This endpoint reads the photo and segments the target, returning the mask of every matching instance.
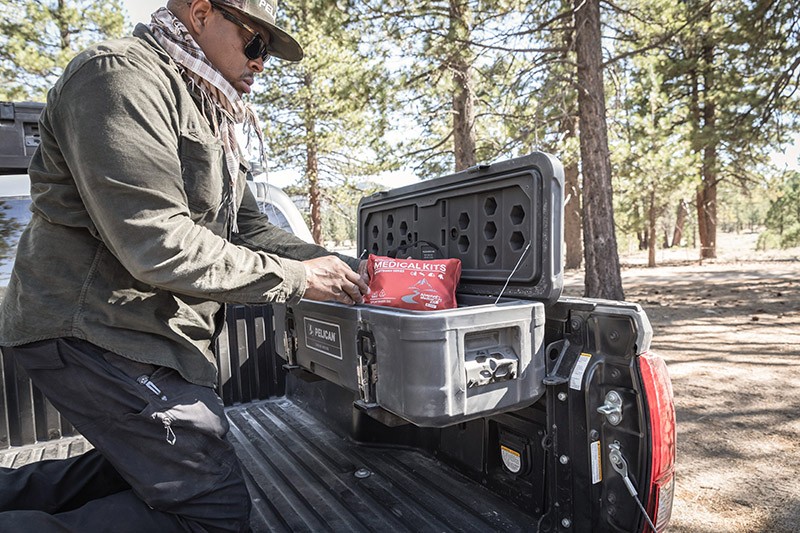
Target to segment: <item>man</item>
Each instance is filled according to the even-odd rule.
[[[233,125],[244,122],[253,126],[257,120],[241,99],[270,56],[297,62],[304,54],[296,41],[275,25],[275,0],[172,0],[154,14],[150,26],[138,25],[132,37],[94,46],[74,58],[50,93],[40,122],[41,144],[30,165],[33,216],[20,241],[14,270],[0,314],[0,345],[26,369],[34,383],[96,449],[78,458],[40,463],[0,473],[0,531],[148,531],[247,531],[250,502],[238,461],[225,437],[229,427],[214,388],[217,376],[211,345],[223,321],[222,304],[296,301],[302,298],[359,304],[367,290],[357,259],[334,255],[269,226],[246,185]]]

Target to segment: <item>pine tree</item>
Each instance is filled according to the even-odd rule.
[[[800,172],[792,171],[778,177],[773,181],[769,209],[766,215],[766,230],[759,236],[758,247],[763,250],[772,247],[786,248],[800,246]]]
[[[752,179],[750,173],[764,163],[769,149],[786,143],[791,132],[796,129],[800,101],[796,96],[800,80],[800,14],[789,3],[705,0],[693,0],[685,3],[687,27],[671,41],[670,61],[666,66],[666,88],[670,97],[684,102],[686,111],[681,120],[691,125],[690,141],[698,162],[695,172],[697,176],[696,205],[702,259],[715,257],[718,210],[718,186],[722,180],[738,181],[745,185]]]
[[[519,14],[509,13],[504,17],[509,20],[519,18],[520,24],[511,26],[503,40],[502,53],[485,77],[492,82],[482,96],[491,112],[491,118],[497,133],[494,138],[498,155],[522,154],[540,150],[556,155],[564,166],[565,179],[564,238],[566,251],[564,267],[568,269],[579,268],[583,259],[582,222],[582,191],[579,168],[580,152],[578,133],[578,117],[573,8],[571,0],[556,0],[545,2],[530,2],[520,8],[524,11]]]
[[[673,123],[672,117],[680,111],[681,102],[669,99],[662,89],[664,84],[662,68],[665,56],[657,47],[650,47],[649,43],[660,42],[677,31],[681,24],[672,1],[655,1],[623,9],[620,5],[617,12],[609,12],[609,22],[618,30],[613,38],[615,58],[606,65],[616,83],[612,96],[611,113],[613,126],[611,130],[612,159],[615,170],[615,211],[618,227],[631,236],[636,233],[640,249],[648,249],[648,266],[655,266],[659,230],[663,228],[665,219],[671,219],[670,209],[677,204],[683,205],[681,200],[686,191],[684,184],[692,178],[691,168],[695,164],[688,141],[689,127]]]
[[[387,125],[386,103],[390,92],[379,43],[367,42],[370,36],[361,31],[345,5],[321,0],[294,0],[283,3],[281,11],[290,30],[304,47],[306,57],[299,63],[273,62],[268,64],[264,74],[264,91],[258,91],[254,101],[262,105],[269,155],[273,168],[303,168],[302,185],[309,199],[312,235],[317,243],[323,242],[323,189],[332,186],[352,186],[356,177],[373,175],[390,167],[383,135]]]
[[[100,2],[85,0],[37,0],[24,2],[19,0],[0,0],[0,100],[27,100],[44,101],[47,90],[54,84],[68,62],[80,51],[91,44],[102,40],[121,36],[124,30],[124,14],[120,0],[107,0]]]
[[[580,123],[581,163],[583,174],[583,220],[585,268],[585,296],[618,300],[624,299],[614,223],[610,158],[606,119],[605,91],[603,81],[603,72],[600,9],[599,0],[575,0],[575,28],[578,69],[577,74]]]
[[[393,71],[402,89],[395,102],[395,112],[406,133],[398,144],[398,152],[407,164],[424,177],[436,176],[492,160],[500,155],[506,158],[512,154],[502,134],[505,127],[500,117],[503,97],[497,90],[510,89],[505,83],[511,81],[504,76],[517,66],[509,53],[516,48],[509,41],[519,37],[523,3],[512,0],[491,0],[480,2],[472,0],[422,0],[411,3],[394,0],[361,0],[362,16],[375,22],[396,47],[393,64]]]

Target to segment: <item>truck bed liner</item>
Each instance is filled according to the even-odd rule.
[[[423,452],[410,449],[359,444],[338,435],[291,400],[282,398],[249,403],[227,408],[226,412],[231,425],[229,436],[244,466],[246,479],[253,502],[251,524],[254,532],[348,532],[387,531],[434,532],[537,531],[536,520],[520,511],[479,484]],[[81,454],[93,448],[81,435],[12,449],[0,452],[0,466],[16,468],[41,459],[62,459]]]
[[[43,460],[65,459],[83,454],[94,447],[80,435],[78,436],[66,437],[54,440],[22,446],[16,446],[6,450],[0,451],[0,468],[18,468],[27,464]]]
[[[252,527],[256,531],[536,531],[536,521],[481,486],[422,452],[405,449],[360,445],[339,436],[290,400],[278,399],[232,407],[227,411],[231,424],[230,437],[243,463],[253,502]]]

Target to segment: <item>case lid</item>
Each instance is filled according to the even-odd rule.
[[[539,151],[526,156],[486,165],[480,165],[458,173],[375,194],[361,200],[358,210],[358,248],[374,254],[429,259],[444,257],[462,259],[462,272],[458,293],[479,294],[539,300],[549,304],[559,299],[563,285],[562,253],[563,231],[563,166],[552,156]]]

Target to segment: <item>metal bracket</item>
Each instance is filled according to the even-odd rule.
[[[554,342],[547,346],[546,351],[547,374],[543,381],[544,385],[549,386],[557,386],[565,384],[569,382],[571,370],[576,360],[580,353],[580,346],[573,347],[569,340],[564,339],[559,341]]]
[[[362,400],[357,400],[354,404],[355,408],[376,420],[389,427],[396,427],[409,424],[410,422],[384,409],[376,404],[367,403]]]
[[[612,390],[606,394],[604,404],[596,409],[597,412],[605,415],[606,419],[611,425],[616,426],[623,420],[622,399],[618,392]]]

